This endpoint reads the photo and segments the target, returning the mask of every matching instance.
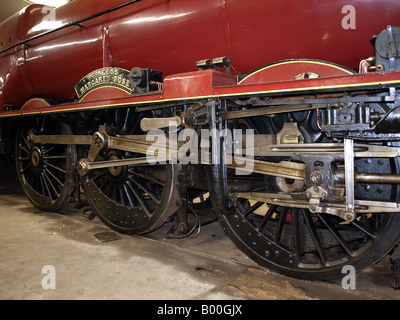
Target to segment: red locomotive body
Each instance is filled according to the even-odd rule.
[[[240,74],[246,74],[266,64],[285,59],[302,58],[311,58],[329,61],[355,69],[361,59],[373,55],[373,48],[369,42],[371,36],[383,30],[387,25],[396,24],[400,16],[400,4],[397,0],[374,1],[351,1],[355,12],[343,10],[350,3],[346,0],[317,2],[313,0],[301,1],[226,0],[222,1],[152,0],[141,1],[81,23],[19,45],[18,43],[69,23],[77,21],[126,2],[125,0],[116,0],[104,2],[83,0],[76,0],[51,12],[49,7],[32,5],[0,25],[0,93],[0,105],[13,105],[18,108],[30,98],[39,97],[60,100],[72,100],[74,96],[74,85],[86,74],[104,66],[114,66],[130,69],[134,66],[162,70],[164,76],[195,70],[194,62],[202,59],[226,56],[231,60],[233,69]],[[351,18],[355,20],[355,29],[344,29],[346,22]],[[355,17],[347,17],[352,12]],[[7,50],[12,44],[17,46]]]
[[[153,231],[174,216],[174,222],[166,237],[187,237],[205,221],[218,220],[227,234],[240,249],[261,265],[290,276],[307,279],[327,279],[340,277],[343,265],[352,265],[359,271],[382,259],[400,240],[400,28],[396,26],[400,17],[400,2],[396,0],[367,1],[217,0],[112,0],[108,1],[76,0],[57,9],[40,5],[29,6],[0,25],[0,148],[15,142],[16,169],[23,190],[33,205],[42,210],[58,211],[71,201],[78,207],[88,204],[103,222],[116,231],[129,234],[141,234]],[[196,136],[206,131],[206,138]]]

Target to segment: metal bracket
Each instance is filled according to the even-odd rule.
[[[396,88],[394,87],[389,87],[389,96],[385,96],[385,101],[388,102],[395,102],[396,100]]]
[[[183,238],[188,237],[192,234],[199,224],[199,217],[196,212],[192,209],[188,203],[188,199],[186,183],[187,179],[187,174],[182,167],[180,169],[181,171],[177,173],[177,183],[176,185],[179,196],[176,200],[175,204],[178,208],[174,215],[174,223],[168,231],[165,236],[168,239],[179,239]],[[195,220],[193,225],[189,230],[188,213],[194,214]],[[187,212],[187,208],[190,208],[191,210]]]
[[[309,198],[309,208],[310,212],[315,213],[319,212],[320,206],[320,200],[326,198],[327,196],[327,191],[323,188],[319,186],[314,186],[307,189],[306,194],[307,198]]]
[[[395,69],[395,59],[397,55],[396,45],[395,45],[396,43],[393,35],[392,28],[389,24],[387,27],[388,37],[388,43],[390,48],[389,55],[389,65],[390,69]]]
[[[349,139],[344,139],[344,149],[345,171],[345,181],[346,203],[346,207],[345,216],[347,221],[353,221],[355,218],[355,214],[354,209],[355,211],[354,200],[354,153],[353,140]]]
[[[95,161],[97,157],[100,152],[101,151],[107,147],[107,139],[106,135],[99,131],[100,132],[96,132],[93,136],[93,140],[89,151],[88,158],[91,161]]]

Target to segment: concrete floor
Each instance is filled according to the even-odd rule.
[[[15,178],[8,172],[0,174],[0,299],[7,300],[91,299],[172,300],[280,300],[295,299],[350,300],[391,299],[400,300],[400,291],[391,289],[392,273],[388,259],[356,275],[356,290],[346,290],[341,287],[341,282],[314,282],[292,279],[261,268],[239,251],[225,235],[217,223],[204,226],[198,237],[178,240],[169,240],[164,237],[170,225],[166,225],[157,231],[145,236],[132,236],[120,235],[120,240],[101,242],[94,235],[109,231],[98,219],[88,220],[70,206],[60,213],[45,213],[31,206],[15,182]],[[42,268],[49,265],[54,267],[56,289],[44,289],[41,282],[51,274],[42,273]]]

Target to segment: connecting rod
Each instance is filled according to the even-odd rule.
[[[28,142],[33,145],[37,143],[58,144],[91,145],[88,159],[81,159],[77,166],[80,173],[84,175],[90,170],[129,165],[152,165],[157,163],[157,157],[149,156],[126,159],[122,159],[106,161],[95,161],[100,150],[114,149],[132,152],[145,155],[150,146],[157,148],[157,155],[165,155],[168,160],[169,156],[176,153],[176,149],[168,149],[168,139],[166,147],[164,144],[146,140],[146,135],[112,136],[107,133],[104,126],[100,126],[100,130],[92,136],[86,135],[36,135],[30,132],[28,136]],[[247,158],[246,165],[236,163],[234,157],[227,157],[228,168],[291,179],[305,181],[305,164],[287,161],[277,163]],[[270,144],[262,146],[258,145],[251,150],[255,156],[289,156],[294,153],[312,153],[316,154],[333,153],[344,153],[344,144]],[[400,156],[400,148],[374,145],[354,144],[354,157],[388,157],[392,158]],[[359,173],[354,173],[354,182],[400,184],[400,176],[389,174]],[[198,163],[209,165],[213,162],[210,156],[205,156]],[[175,147],[179,148],[185,143],[179,142]],[[245,148],[241,153],[246,154]],[[174,159],[179,162],[180,158]]]

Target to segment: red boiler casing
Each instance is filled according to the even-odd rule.
[[[55,32],[9,49],[9,47],[27,39],[127,2],[126,0],[76,0],[53,11],[41,5],[32,5],[0,24],[0,106],[9,105],[19,108],[30,98],[37,97],[66,101],[76,99],[74,88],[81,78],[92,71],[107,66],[115,66],[127,69],[137,66],[163,71],[163,76],[195,70],[195,62],[202,59],[226,56],[231,60],[234,70],[241,74],[248,73],[266,64],[285,59],[308,58],[327,60],[356,70],[359,61],[375,54],[370,41],[372,35],[380,33],[387,25],[400,25],[400,1],[396,0],[327,0],[323,1],[311,0],[163,0],[144,0],[84,22]],[[354,29],[344,28],[351,17]],[[346,11],[350,4],[352,11]]]

